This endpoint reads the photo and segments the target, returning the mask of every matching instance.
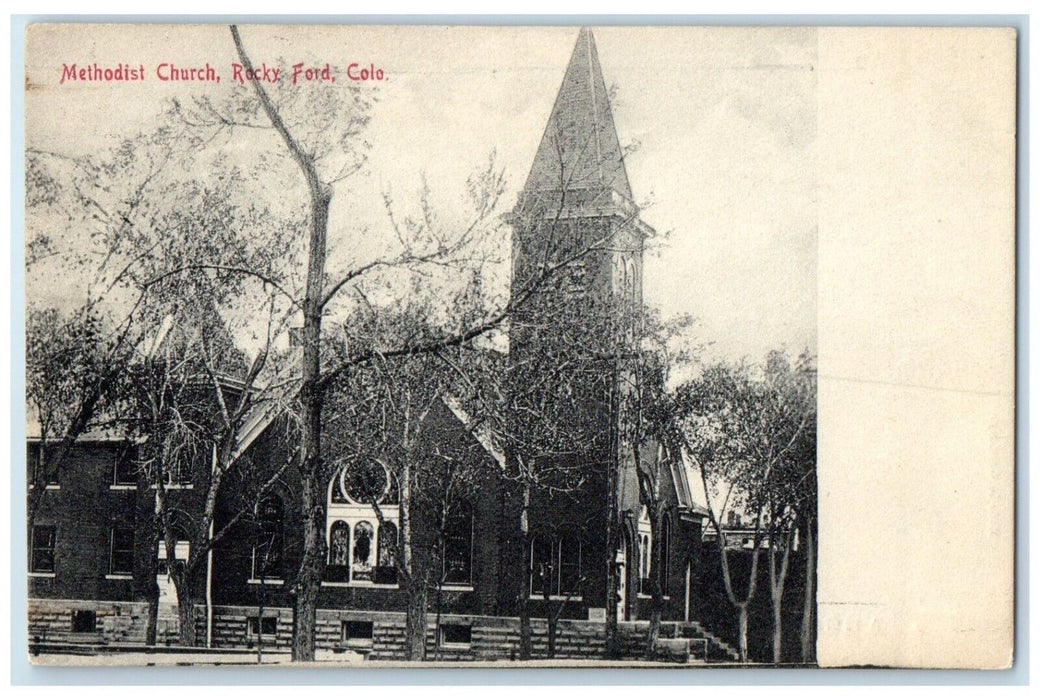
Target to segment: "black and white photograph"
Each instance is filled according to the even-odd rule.
[[[821,147],[821,79],[820,29],[794,26],[733,27],[84,24],[30,24],[25,37],[25,508],[28,656],[33,665],[234,665],[530,667],[817,667],[825,634],[853,634],[824,614],[863,615],[879,604],[820,587],[848,575],[858,543],[822,506],[854,492],[848,472],[818,473],[819,290],[834,267],[820,257],[822,197],[835,196],[820,168],[841,154]]]

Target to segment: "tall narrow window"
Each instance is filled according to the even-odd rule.
[[[396,563],[398,540],[398,530],[394,523],[385,520],[379,527],[377,567],[373,570],[372,583],[393,585],[397,583],[397,572]]]
[[[565,536],[560,540],[559,555],[559,593],[565,595],[574,595],[580,593],[580,576],[581,558],[580,541],[574,536]]]
[[[54,526],[33,526],[31,536],[31,552],[30,571],[34,573],[55,573],[55,551],[56,531]]]
[[[346,566],[349,560],[349,527],[346,522],[341,520],[335,522],[331,529],[330,536],[329,565]]]
[[[650,537],[647,533],[640,537],[640,563],[639,576],[640,580],[639,593],[649,593],[649,576],[651,549]]]
[[[129,528],[117,528],[112,528],[110,547],[110,574],[121,575],[128,575],[133,573],[134,535],[134,530]]]
[[[329,535],[329,561],[326,569],[325,580],[332,582],[338,582],[343,583],[349,581],[349,561],[350,532],[348,523],[342,520],[337,520],[332,525]]]
[[[552,594],[554,587],[552,583],[555,576],[555,565],[553,553],[554,548],[552,540],[544,536],[537,536],[532,540],[531,551],[531,593],[537,595]]]
[[[398,531],[396,526],[393,522],[386,521],[380,526],[378,565],[381,567],[391,567],[396,566]]]
[[[449,584],[466,585],[471,584],[472,574],[472,513],[468,505],[462,507],[447,524],[444,540],[444,581]]]
[[[374,541],[374,531],[372,525],[365,520],[356,524],[354,530],[352,568],[351,579],[361,581],[370,581],[372,577]]]
[[[256,540],[253,551],[253,578],[280,578],[283,540],[282,528],[283,516],[283,502],[278,496],[268,496],[259,503],[257,509],[257,519]]]

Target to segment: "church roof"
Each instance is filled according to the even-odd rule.
[[[589,28],[582,27],[523,191],[529,194],[540,191],[574,190],[580,189],[613,190],[629,201],[633,199],[611,110],[607,90],[592,33]]]

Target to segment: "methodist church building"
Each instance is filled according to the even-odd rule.
[[[534,493],[530,505],[530,538],[517,538],[518,503],[515,491],[504,483],[482,488],[453,521],[445,539],[444,572],[437,591],[429,595],[429,644],[445,659],[514,658],[518,643],[518,572],[530,567],[529,606],[535,634],[535,655],[545,654],[546,618],[560,612],[559,657],[594,657],[605,652],[605,623],[611,617],[635,641],[640,621],[649,618],[651,534],[632,455],[619,436],[616,367],[590,393],[604,437],[583,457],[591,467],[577,490],[564,496]],[[137,526],[154,510],[154,491],[133,476],[131,444],[112,433],[85,436],[49,481],[29,535],[29,642],[143,644],[148,578],[158,576],[161,591],[160,644],[176,638],[175,596],[166,576],[165,549],[144,541]],[[609,244],[589,255],[570,279],[577,294],[607,295],[634,305],[642,303],[644,238],[651,233],[635,204],[592,31],[581,29],[514,215],[514,284],[528,272],[529,255],[549,226],[566,228],[566,235],[579,241],[606,240]],[[393,480],[370,463],[381,489],[378,514],[368,498],[355,492],[340,470],[325,487],[327,561],[319,598],[318,647],[325,652],[362,653],[373,659],[403,658],[405,598],[394,564],[401,515]],[[257,508],[258,525],[234,529],[215,546],[197,594],[197,639],[214,648],[250,648],[262,634],[266,646],[289,648],[292,626],[289,588],[301,560],[302,540],[298,488],[289,469]],[[664,461],[660,586],[665,596],[664,619],[673,632],[707,639],[704,646],[720,649],[694,622],[705,510],[694,502],[682,462]],[[507,455],[491,434],[480,430],[460,402],[446,394],[425,417],[425,434],[497,473],[506,467]],[[287,454],[283,416],[258,410],[239,432],[239,451],[262,473],[271,473]],[[203,464],[167,487],[180,496],[186,514],[199,507],[209,465]],[[539,344],[516,326],[510,338],[510,353],[538,352]],[[216,529],[225,525],[236,483],[223,485]],[[40,440],[30,434],[28,450],[30,468]],[[178,558],[196,545],[186,539],[178,544]],[[524,313],[538,314],[537,303]]]

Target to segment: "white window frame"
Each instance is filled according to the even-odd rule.
[[[333,502],[332,495],[334,489],[339,487],[340,475],[338,471],[328,485],[326,517],[326,542],[331,542],[332,527],[338,521],[346,522],[348,528],[347,549],[347,564],[348,572],[347,581],[321,581],[323,587],[348,587],[386,589],[399,589],[399,583],[386,584],[363,580],[355,580],[353,574],[353,562],[355,527],[362,522],[368,522],[373,528],[372,554],[374,563],[373,568],[378,565],[383,528],[375,508],[370,504],[362,504],[351,500],[348,494],[342,492],[348,502]],[[391,522],[400,532],[400,506],[387,504],[379,507],[383,522]]]

